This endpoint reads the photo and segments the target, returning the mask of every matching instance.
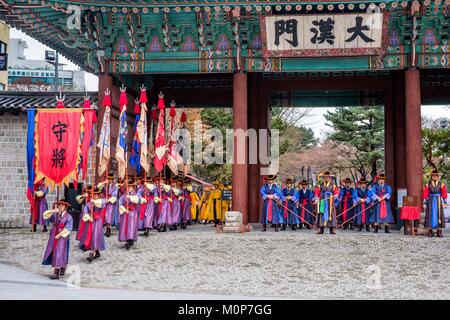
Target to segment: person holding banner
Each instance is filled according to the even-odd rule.
[[[281,214],[278,203],[282,196],[281,188],[275,183],[276,175],[269,175],[265,177],[266,182],[259,191],[263,199],[264,203],[262,212],[261,221],[263,227],[262,231],[266,231],[268,223],[272,224],[275,228],[275,232],[278,232],[278,225],[280,221],[280,214]]]
[[[157,227],[156,220],[156,213],[157,209],[156,206],[159,201],[159,192],[157,186],[154,184],[152,179],[147,178],[144,185],[145,189],[143,197],[145,198],[145,203],[141,205],[140,212],[140,224],[139,229],[144,231],[144,236],[148,236],[150,231]]]
[[[68,201],[61,199],[56,204],[57,208],[52,210],[48,210],[43,213],[44,219],[53,225],[53,226],[49,234],[49,238],[42,262],[43,265],[51,265],[54,269],[53,273],[48,277],[51,279],[59,279],[59,277],[64,275],[68,264],[69,256],[69,247],[70,236],[73,226],[73,220],[71,215],[67,213],[67,209],[70,205]]]
[[[374,207],[372,214],[372,222],[374,223],[375,233],[378,233],[379,226],[384,224],[385,228],[385,233],[390,233],[389,228],[389,223],[394,223],[394,219],[392,213],[390,202],[390,198],[392,197],[392,187],[386,184],[386,175],[380,174],[375,178],[375,182],[372,188],[372,193],[373,195],[372,200],[377,202]]]
[[[182,198],[181,202],[182,212],[182,224],[181,228],[185,230],[187,226],[189,223],[190,225],[192,220],[191,215],[191,207],[192,205],[190,196],[190,192],[188,189],[188,187],[190,183],[190,179],[186,178],[184,180],[184,185],[182,188]]]
[[[424,208],[426,213],[424,226],[428,229],[428,236],[431,237],[433,236],[433,229],[437,230],[437,237],[443,237],[443,233],[442,231],[445,227],[445,218],[443,204],[447,202],[448,196],[446,186],[440,179],[441,174],[435,169],[427,175],[431,176],[430,180],[425,186],[423,192]]]
[[[48,194],[49,189],[45,186],[44,179],[34,184],[34,188],[33,203],[31,210],[30,223],[32,226],[32,232],[36,232],[37,225],[42,225],[42,232],[47,232],[47,224],[43,216],[43,213],[48,210],[48,204],[46,199],[46,195]]]
[[[125,248],[128,250],[132,245],[133,247],[135,241],[137,241],[138,234],[139,210],[139,204],[145,203],[145,199],[141,197],[136,188],[136,183],[134,179],[129,179],[125,187],[125,191],[120,198],[119,203],[120,222],[119,225],[119,242],[125,242]]]
[[[82,189],[82,194],[77,196],[76,199],[79,204],[81,204],[82,210],[81,208],[81,213],[83,213],[85,209],[86,204],[90,202],[91,195],[93,190],[91,185],[89,185]],[[76,240],[80,241],[84,229],[85,223],[83,220],[83,214],[80,214],[79,219],[78,229],[77,231]]]
[[[87,260],[89,263],[100,257],[100,250],[104,251],[106,247],[104,238],[103,229],[102,212],[109,201],[106,200],[99,197],[101,192],[97,187],[92,192],[92,199],[84,205],[83,218],[84,224],[83,232],[80,238],[80,249],[83,251],[90,251]]]
[[[341,215],[340,219],[343,224],[343,229],[351,228],[349,229],[353,231],[354,225],[352,217],[354,216],[353,199],[354,188],[351,187],[352,181],[350,178],[346,178],[343,182],[345,183],[340,189],[340,194],[339,198],[340,202],[340,211]]]
[[[171,186],[163,183],[164,179],[162,176],[160,179],[160,200],[161,202],[158,209],[159,210],[158,229],[159,232],[166,232],[168,227],[172,221],[171,218],[172,197],[172,193]],[[166,182],[169,183],[169,180]]]
[[[105,214],[103,224],[106,229],[105,236],[109,238],[111,234],[111,226],[115,226],[117,222],[116,220],[118,209],[119,190],[118,185],[114,182],[115,176],[112,172],[107,177],[107,181],[102,182],[98,184],[98,188],[104,191],[104,196],[107,201],[105,210]]]
[[[330,234],[336,234],[335,230],[337,226],[336,209],[339,203],[339,189],[334,182],[331,181],[334,176],[328,171],[320,174],[319,177],[323,177],[323,182],[317,186],[314,193],[315,195],[315,202],[318,207],[316,220],[316,224],[319,229],[318,234],[324,234],[324,228],[326,227],[330,228]]]
[[[308,182],[305,178],[299,183],[299,187],[296,193],[295,198],[297,207],[298,207],[297,211],[302,220],[299,223],[299,229],[302,229],[304,223],[307,229],[310,229],[314,222],[314,216],[312,215],[313,211],[314,192],[308,188]]]
[[[357,227],[358,225],[358,231],[362,231],[365,226],[366,231],[370,232],[370,212],[368,209],[372,201],[373,196],[371,191],[367,186],[368,180],[367,182],[365,178],[361,178],[358,183],[358,187],[354,189],[353,194],[353,205],[357,207],[354,208],[355,212],[355,218],[354,222]]]
[[[284,222],[282,230],[286,230],[286,224],[291,227],[291,230],[297,230],[297,226],[300,222],[298,217],[288,211],[289,210],[297,214],[296,206],[295,208],[295,203],[297,200],[295,196],[296,193],[295,188],[292,187],[293,182],[292,179],[286,179],[285,184],[286,182],[286,187],[282,189],[282,195],[281,199],[284,206],[281,210],[284,217]]]

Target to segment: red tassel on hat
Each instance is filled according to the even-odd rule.
[[[65,108],[64,104],[62,100],[58,100],[57,103],[56,108]]]
[[[123,91],[121,90],[120,98],[119,101],[119,105],[122,106],[124,105],[128,105],[128,99],[126,93],[126,92],[124,89]]]
[[[187,117],[185,112],[183,111],[181,115],[180,121],[183,123],[185,123],[187,121]]]
[[[141,89],[140,98],[140,103],[147,103],[148,101],[146,91],[145,89]]]
[[[137,115],[141,113],[140,106],[139,102],[137,101],[135,101],[134,111],[135,112],[133,113]]]

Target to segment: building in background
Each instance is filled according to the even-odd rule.
[[[8,53],[7,53],[10,36],[10,27],[2,21],[0,21],[0,91],[5,91],[8,87],[8,73],[7,69],[8,65]]]
[[[10,40],[9,51],[8,82],[10,91],[51,91],[54,89],[55,77],[55,66],[45,61],[43,56],[41,60],[34,60],[28,59],[25,55],[25,51],[28,47],[26,41],[14,38]],[[58,68],[58,85],[62,91],[69,91],[74,92],[85,91],[85,71],[64,70],[61,63]]]

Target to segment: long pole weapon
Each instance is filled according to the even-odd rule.
[[[304,219],[300,216],[298,215],[287,207],[282,204],[281,201],[275,199],[275,202],[282,206],[283,208],[287,209],[287,211],[300,219],[304,223],[311,227],[312,229],[317,230],[317,228],[309,223]]]
[[[353,219],[361,214],[366,211],[378,204],[382,202],[384,200],[378,200],[370,206],[366,208],[354,216],[348,219],[338,226],[338,228],[340,228],[349,221]]]

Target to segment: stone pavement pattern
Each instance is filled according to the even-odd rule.
[[[69,271],[77,270],[80,275],[80,285],[84,287],[195,293],[243,296],[312,299],[450,299],[450,237],[445,238],[407,237],[394,231],[390,234],[343,231],[334,236],[327,234],[320,236],[309,230],[277,232],[269,231],[265,233],[256,230],[247,234],[216,234],[212,227],[195,225],[187,230],[163,233],[151,233],[148,238],[139,237],[138,242],[127,252],[117,240],[117,231],[107,241],[107,250],[102,253],[102,257],[88,265],[85,254],[78,249],[74,232],[72,236]],[[49,274],[51,268],[41,265],[41,260],[49,234],[31,234],[28,229],[0,232],[0,263],[7,263],[44,276]]]

